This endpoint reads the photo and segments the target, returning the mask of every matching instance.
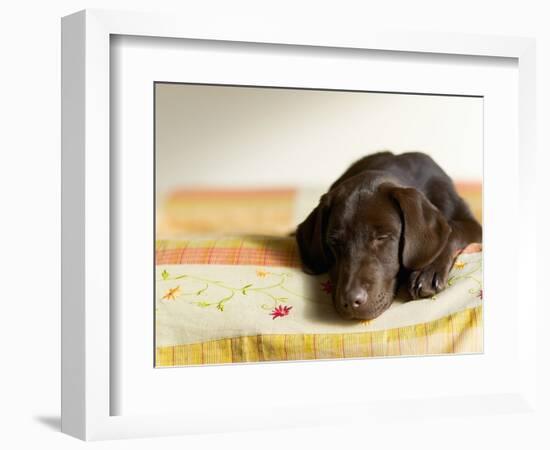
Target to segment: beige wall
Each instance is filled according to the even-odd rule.
[[[262,186],[327,186],[354,160],[369,153],[386,148],[396,152],[419,150],[430,154],[453,178],[463,180],[480,180],[482,175],[483,115],[483,100],[479,98],[302,90],[161,84],[156,85],[156,114],[157,194],[179,186],[253,187]]]

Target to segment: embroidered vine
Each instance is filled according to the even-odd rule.
[[[476,288],[471,288],[467,291],[472,295],[475,295],[481,299],[483,294],[482,291],[482,285],[481,281],[472,275],[481,269],[481,261],[471,263],[460,260],[456,260],[452,268],[451,275],[448,280],[447,285],[449,287],[453,286],[455,283],[461,280],[472,280],[479,286]],[[432,300],[438,300],[438,293],[429,298]],[[464,270],[467,266],[470,269],[465,274]]]
[[[462,261],[458,261],[452,266],[456,269],[456,274],[450,277],[447,283],[449,287],[453,286],[455,283],[461,280],[473,280],[477,285],[477,287],[471,288],[468,291],[470,294],[478,296],[482,299],[482,281],[472,275],[481,270],[481,261],[470,263],[466,263]],[[463,271],[467,266],[469,271]]]
[[[218,280],[186,274],[173,276],[164,269],[161,273],[161,279],[156,282],[181,281],[177,286],[167,289],[161,300],[168,301],[173,301],[180,297],[194,297],[191,303],[202,308],[214,308],[221,312],[225,309],[227,303],[239,296],[245,297],[252,293],[260,294],[267,302],[261,303],[260,307],[265,310],[269,310],[273,319],[288,316],[293,306],[281,305],[287,303],[291,296],[309,300],[308,298],[292,290],[286,286],[290,273],[277,273],[259,269],[255,272],[257,277],[262,279],[273,278],[273,283],[265,286],[258,286],[254,283],[247,283],[242,286],[235,286]],[[213,299],[207,297],[213,286],[223,289],[226,293],[221,298]],[[200,288],[187,292],[182,288],[187,280],[203,284]],[[281,290],[290,296],[280,296],[270,292],[276,289]]]

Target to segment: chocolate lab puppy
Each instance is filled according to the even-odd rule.
[[[429,297],[444,289],[457,251],[474,242],[481,242],[483,228],[475,219],[466,203],[459,197],[450,178],[430,157],[422,153],[407,153],[399,155],[383,152],[365,157],[353,164],[330,188],[321,198],[319,204],[297,228],[296,237],[304,269],[307,273],[316,274],[328,272],[333,285],[333,300],[336,310],[346,319],[371,319],[377,317],[390,306],[398,288],[403,285],[413,299]]]

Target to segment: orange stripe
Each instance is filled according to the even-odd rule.
[[[400,355],[402,354],[401,343],[401,338],[399,328],[397,328],[397,336],[398,346],[398,350]]]

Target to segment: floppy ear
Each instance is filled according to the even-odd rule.
[[[405,267],[412,270],[418,270],[430,264],[440,254],[447,242],[451,229],[441,212],[419,191],[413,188],[393,188],[390,193],[399,204],[403,217],[403,234],[404,238],[402,260]]]
[[[327,272],[333,263],[333,257],[326,243],[326,231],[328,220],[329,211],[328,198],[326,194],[322,196],[319,204],[297,228],[296,234],[296,238],[305,273],[316,274]]]

